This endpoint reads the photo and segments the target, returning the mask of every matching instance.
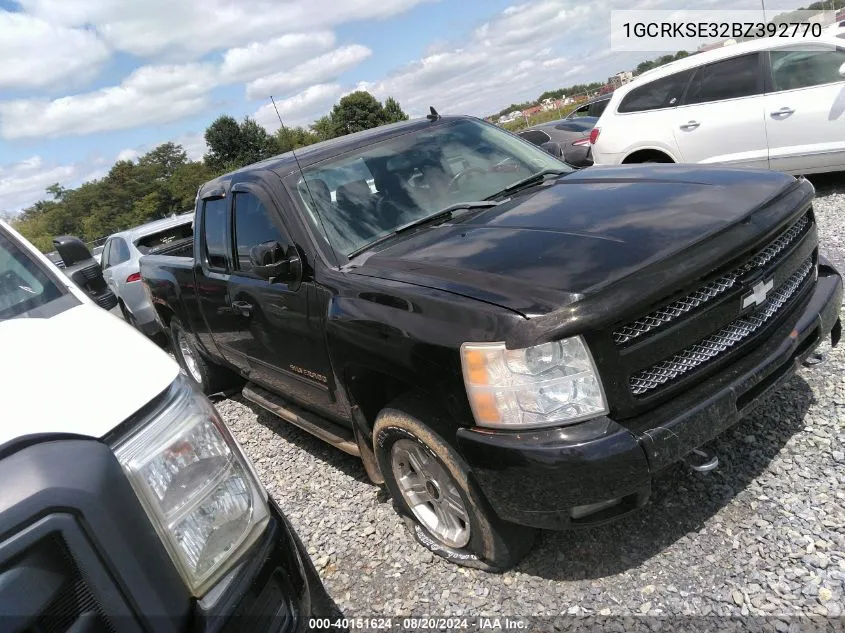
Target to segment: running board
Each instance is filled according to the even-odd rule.
[[[248,383],[243,389],[242,394],[246,399],[273,414],[347,453],[360,458],[360,452],[354,437],[353,432],[304,410],[296,405],[277,395],[252,383]]]

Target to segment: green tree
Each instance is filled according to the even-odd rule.
[[[279,152],[286,152],[310,145],[319,141],[320,139],[316,133],[302,127],[282,127],[275,133],[275,141]]]
[[[205,157],[205,161],[211,168],[222,172],[231,166],[236,165],[240,152],[241,135],[240,127],[235,119],[228,115],[221,115],[205,129],[204,138],[209,149]]]
[[[333,108],[331,115],[336,137],[376,127],[388,123],[387,117],[384,108],[380,102],[367,91],[355,91],[341,99]]]
[[[221,115],[207,128],[204,135],[209,151],[205,157],[206,164],[215,171],[223,172],[234,169],[269,158],[278,152],[278,148],[273,137],[269,135],[265,128],[247,116],[240,124],[232,117],[228,115]]]
[[[399,103],[392,97],[388,97],[385,101],[383,106],[386,118],[388,122],[399,122],[408,120],[408,116],[402,109]]]
[[[158,146],[154,149],[137,159],[137,165],[142,168],[150,168],[155,179],[160,180],[166,180],[170,178],[178,167],[187,163],[187,155],[183,147],[172,142],[168,142]]]
[[[247,116],[240,125],[240,151],[237,159],[238,167],[262,161],[280,152],[274,138],[268,133],[266,129]]]
[[[61,200],[68,190],[57,182],[53,184],[46,188],[46,192],[52,195],[54,200]]]
[[[186,163],[177,167],[167,184],[175,209],[177,213],[185,212],[193,209],[198,190],[201,185],[219,175],[202,161]]]
[[[335,137],[335,130],[334,123],[331,116],[331,113],[330,113],[313,122],[310,127],[313,132],[318,136],[320,140],[328,140]]]

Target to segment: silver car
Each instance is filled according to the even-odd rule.
[[[172,249],[191,249],[190,243],[193,233],[193,212],[152,222],[129,230],[116,233],[108,237],[102,252],[101,263],[105,280],[118,299],[118,305],[125,320],[147,335],[152,335],[158,332],[159,326],[155,317],[155,311],[144,290],[141,281],[139,261],[142,256],[150,253],[173,254]]]

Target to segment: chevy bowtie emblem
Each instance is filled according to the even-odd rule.
[[[768,293],[773,287],[773,279],[768,279],[770,280],[757,282],[752,288],[751,292],[742,297],[742,308],[745,309],[755,304],[758,306],[762,305],[765,301]]]

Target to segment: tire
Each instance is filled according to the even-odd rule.
[[[520,561],[533,545],[535,530],[507,523],[498,518],[480,491],[467,465],[457,453],[433,428],[443,427],[444,419],[418,397],[402,398],[380,412],[374,427],[374,449],[385,484],[393,499],[395,508],[418,543],[440,557],[459,565],[495,572],[505,571]],[[445,506],[455,519],[462,513],[454,511],[458,498],[462,505],[464,521],[436,521],[453,528],[447,538],[431,528],[432,517],[440,518]],[[417,481],[417,493],[404,493],[409,481]],[[417,502],[427,495],[429,503],[418,503],[412,508],[408,494],[414,495]],[[426,462],[423,468],[415,468],[414,462]],[[468,531],[467,535],[460,529],[461,523]],[[424,493],[420,482],[425,478]]]
[[[203,356],[197,346],[193,335],[184,328],[178,318],[173,317],[170,322],[170,338],[172,349],[178,363],[188,377],[207,395],[222,392],[236,385],[238,380],[235,374],[227,368],[210,361]]]
[[[137,329],[137,323],[134,317],[128,310],[122,300],[119,300],[118,303],[123,318],[128,324]]]

